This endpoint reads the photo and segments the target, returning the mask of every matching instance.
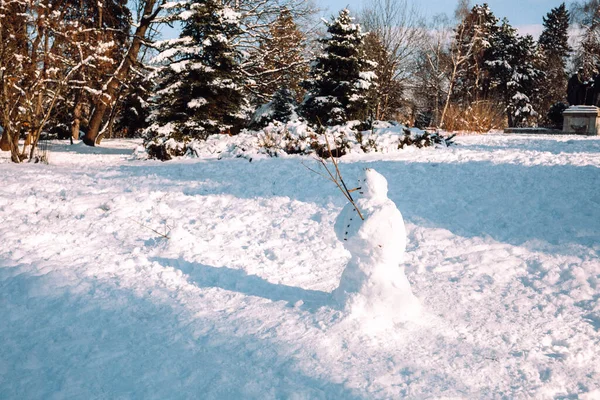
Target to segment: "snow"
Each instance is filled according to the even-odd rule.
[[[192,100],[187,104],[188,108],[198,108],[203,106],[207,104],[208,102],[206,99],[202,98],[198,98]]]
[[[418,318],[370,332],[363,321],[334,306],[330,295],[353,256],[336,237],[333,224],[346,203],[335,186],[302,165],[317,167],[310,157],[217,160],[218,155],[165,162],[135,160],[131,153],[140,141],[104,140],[101,148],[50,142],[48,164],[10,164],[7,152],[0,152],[0,322],[0,398],[254,398],[258,399],[517,398],[597,398],[600,391],[600,204],[600,137],[491,134],[457,137],[458,147],[410,149],[394,153],[349,154],[339,161],[344,180],[354,183],[367,166],[388,179],[388,197],[402,213],[408,241],[402,269],[423,310]]]

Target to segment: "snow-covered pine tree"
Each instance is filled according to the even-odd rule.
[[[299,84],[308,77],[308,63],[304,56],[305,43],[306,37],[299,29],[290,10],[285,7],[269,27],[268,36],[260,41],[259,47],[252,52],[245,68],[249,73],[251,82],[250,88],[259,102],[269,101],[280,87],[285,87],[296,93],[298,101],[302,99],[304,91]]]
[[[115,105],[113,112],[116,112],[113,131],[113,137],[139,137],[148,126],[148,121],[150,110],[150,105],[149,101],[153,88],[153,82],[146,76],[135,75],[124,90],[123,96]]]
[[[295,92],[287,87],[283,86],[277,90],[273,96],[272,104],[273,112],[273,119],[277,121],[287,122],[294,118],[296,111],[297,105]]]
[[[267,126],[270,122],[277,121],[285,123],[297,117],[296,111],[297,109],[296,93],[285,86],[281,86],[274,94],[270,102],[259,107],[254,114],[249,125],[249,129],[259,129]]]
[[[490,85],[486,60],[486,56],[491,45],[490,39],[498,30],[498,20],[491,11],[488,5],[484,3],[483,5],[475,5],[463,20],[456,30],[455,42],[453,46],[453,52],[469,58],[457,65],[456,77],[453,85],[452,100],[466,107],[475,101],[486,99]]]
[[[516,30],[504,19],[500,27],[490,38],[490,45],[486,52],[486,66],[489,70],[490,88],[490,96],[494,97],[503,102],[506,112],[509,127],[522,126],[538,114],[532,106],[532,98],[535,94],[541,73],[537,66],[538,57],[534,40],[531,36],[519,37]]]
[[[514,59],[515,65],[515,72],[512,83],[508,85],[512,92],[511,102],[508,108],[509,112],[512,116],[512,120],[513,126],[520,127],[534,126],[538,123],[540,114],[541,113],[545,114],[545,110],[536,109],[536,105],[540,105],[540,96],[545,90],[541,83],[546,74],[540,69],[543,62],[543,56],[539,49],[537,44],[531,35],[526,35],[523,37],[518,37],[518,48]]]
[[[340,124],[353,119],[365,119],[368,115],[368,92],[374,83],[375,74],[372,70],[375,66],[372,62],[365,59],[362,45],[364,36],[359,24],[355,24],[348,10],[344,9],[330,23],[326,21],[328,36],[319,40],[323,45],[323,53],[317,57],[311,68],[310,77],[304,84],[308,91],[301,106],[301,113],[312,123],[320,123],[330,126]]]
[[[182,22],[183,26],[179,39],[167,41],[166,46],[155,60],[166,61],[166,65],[160,70],[157,106],[152,117],[154,122],[148,131],[149,146],[160,145],[170,139],[183,143],[195,139],[202,140],[215,133],[235,133],[241,126],[245,118],[241,110],[245,99],[242,78],[239,72],[239,56],[231,42],[240,32],[238,14],[223,5],[217,0],[192,0],[185,3],[178,17]],[[186,149],[181,144],[178,149]]]
[[[566,7],[564,2],[561,5],[551,10],[543,19],[543,24],[544,28],[539,39],[539,49],[543,61],[541,68],[545,75],[541,80],[540,85],[544,90],[540,93],[538,109],[541,121],[546,124],[551,123],[548,119],[547,114],[552,106],[558,102],[564,102],[566,97],[567,79],[566,66],[569,55],[572,50],[568,43],[569,36],[568,32],[570,21],[570,14]]]

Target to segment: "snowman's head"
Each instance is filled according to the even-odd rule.
[[[380,174],[375,170],[370,168],[366,168],[363,175],[358,179],[360,188],[359,192],[362,198],[383,199],[387,198],[388,186],[387,181],[384,176]]]

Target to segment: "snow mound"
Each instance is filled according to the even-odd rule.
[[[410,285],[400,265],[403,261],[406,244],[406,233],[402,215],[392,200],[387,197],[388,188],[386,178],[373,169],[367,168],[359,181],[359,197],[355,202],[360,214],[352,203],[346,205],[336,220],[335,227],[336,236],[351,254],[351,259],[342,274],[339,287],[334,291],[334,299],[354,318],[377,320],[377,325],[412,320],[420,315],[420,303],[411,290]]]

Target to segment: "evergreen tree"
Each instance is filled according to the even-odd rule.
[[[116,112],[113,133],[114,137],[140,137],[144,129],[148,127],[148,121],[150,110],[149,100],[151,95],[152,87],[152,81],[145,76],[135,76],[130,82],[124,95],[115,105],[113,112]]]
[[[279,87],[285,87],[296,93],[297,101],[303,97],[304,91],[299,84],[308,77],[308,62],[304,59],[305,36],[298,28],[290,11],[284,8],[269,28],[268,37],[262,40],[257,50],[252,53],[250,62],[253,66],[250,74],[254,84],[251,89],[259,100],[271,99]]]
[[[327,24],[329,36],[320,40],[324,47],[321,55],[317,57],[311,69],[310,78],[304,84],[308,91],[301,108],[303,114],[312,124],[320,121],[325,125],[337,125],[353,119],[363,119],[367,117],[368,111],[368,91],[372,87],[375,74],[371,71],[374,66],[372,62],[366,60],[363,53],[363,41],[364,35],[359,24],[355,24],[348,10],[344,8],[337,17]]]
[[[521,126],[537,115],[532,104],[532,100],[535,95],[541,73],[536,65],[537,55],[535,43],[531,36],[519,37],[515,29],[504,19],[502,24],[490,39],[490,45],[486,53],[486,66],[489,72],[490,86],[490,96],[496,98],[504,104],[509,127]]]
[[[484,3],[483,5],[475,5],[467,15],[456,30],[455,44],[452,51],[469,57],[458,66],[456,81],[453,88],[452,98],[455,102],[467,106],[478,100],[487,99],[490,85],[487,54],[491,45],[490,38],[494,36],[498,30],[498,20],[491,11],[488,5]]]
[[[273,111],[273,119],[277,121],[284,122],[288,122],[294,117],[296,110],[297,103],[296,102],[296,97],[295,92],[284,86],[283,86],[278,90],[276,91],[273,97],[272,103]]]
[[[277,121],[285,123],[297,117],[296,112],[297,106],[296,93],[285,86],[281,86],[274,94],[270,102],[259,107],[254,114],[249,126],[252,129],[259,129],[267,126],[270,122]]]
[[[544,28],[539,39],[539,49],[543,61],[541,68],[545,75],[542,79],[541,85],[544,89],[540,96],[540,100],[538,109],[543,116],[541,120],[545,123],[549,123],[546,116],[552,105],[558,102],[564,102],[566,96],[567,80],[566,65],[569,55],[572,50],[567,42],[569,38],[568,34],[570,15],[563,2],[559,7],[553,8],[543,19],[543,24]]]
[[[519,37],[516,54],[514,58],[515,67],[515,71],[512,82],[509,86],[512,95],[507,114],[511,115],[508,122],[512,121],[513,126],[523,127],[535,125],[539,119],[540,114],[546,114],[546,111],[535,107],[540,104],[541,94],[545,92],[542,83],[546,75],[540,68],[543,62],[543,55],[539,50],[537,44],[531,35],[527,35],[523,37]]]
[[[156,111],[153,117],[155,123],[150,128],[151,137],[168,132],[167,138],[173,138],[178,141],[185,141],[191,139],[205,139],[208,135],[222,132],[235,133],[243,121],[241,107],[244,101],[238,55],[232,45],[232,41],[240,32],[237,13],[228,8],[222,6],[218,0],[194,0],[186,4],[180,17],[183,21],[183,28],[179,39],[167,42],[168,46],[156,59],[169,61],[161,72]]]

